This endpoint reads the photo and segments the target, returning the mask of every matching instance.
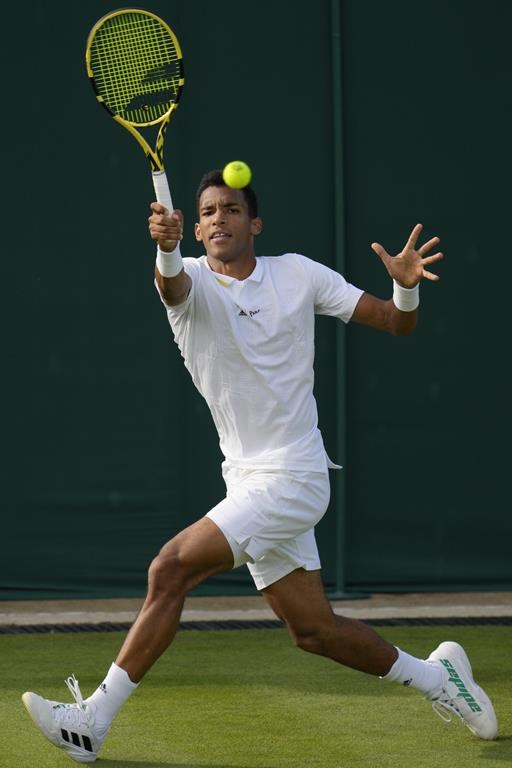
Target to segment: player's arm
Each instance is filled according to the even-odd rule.
[[[150,237],[157,242],[159,253],[155,270],[155,277],[163,299],[169,306],[178,305],[184,302],[189,294],[192,283],[190,277],[183,268],[179,254],[179,245],[183,237],[183,216],[181,211],[175,209],[170,216],[169,211],[161,204],[155,202],[151,204],[152,213],[148,220]],[[177,272],[170,277],[161,273],[158,266],[167,263],[171,264],[170,273]],[[161,266],[162,271],[166,272],[165,267]],[[177,267],[173,268],[174,263]]]
[[[395,335],[406,335],[412,333],[417,324],[419,297],[418,286],[422,279],[437,281],[439,277],[425,268],[443,259],[442,252],[430,253],[440,242],[436,236],[418,248],[417,242],[423,228],[421,224],[417,224],[412,231],[410,236],[402,251],[395,256],[389,255],[382,245],[373,242],[372,249],[380,258],[394,282],[393,298],[386,301],[367,293],[362,294],[352,316],[352,320]]]

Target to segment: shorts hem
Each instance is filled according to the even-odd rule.
[[[270,574],[265,574],[263,577],[258,574],[253,574],[250,567],[250,563],[246,563],[257,590],[260,591],[269,587],[273,584],[291,573],[295,570],[302,569],[309,571],[321,570],[321,564],[319,560],[318,563],[301,563],[301,564],[289,562],[287,565],[283,563],[283,567],[274,571]]]
[[[217,520],[215,515],[208,512],[205,516],[211,520],[218,528],[226,539],[231,549],[233,556],[233,563],[232,570],[236,569],[241,566],[250,562],[252,562],[252,558],[249,552],[247,552],[242,543],[235,539],[222,523],[218,520]]]

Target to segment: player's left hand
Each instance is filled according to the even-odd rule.
[[[439,280],[439,276],[424,268],[439,261],[444,257],[442,253],[438,252],[431,255],[427,255],[440,241],[438,237],[432,238],[417,249],[417,242],[424,226],[418,223],[413,229],[402,251],[393,257],[385,249],[381,244],[374,242],[371,246],[374,252],[380,257],[390,276],[394,279],[404,288],[411,288],[418,284],[422,278],[434,281]]]

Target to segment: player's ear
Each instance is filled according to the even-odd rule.
[[[194,230],[195,236],[197,241],[200,242],[202,241],[202,237],[200,227],[201,226],[197,223],[195,223]]]
[[[263,223],[261,217],[257,217],[251,220],[251,234],[254,235],[259,235],[261,232],[263,228]]]

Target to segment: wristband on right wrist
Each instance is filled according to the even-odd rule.
[[[179,242],[175,249],[171,252],[162,251],[158,246],[157,250],[156,265],[159,272],[163,277],[170,278],[177,276],[183,268],[183,262],[180,251]]]

